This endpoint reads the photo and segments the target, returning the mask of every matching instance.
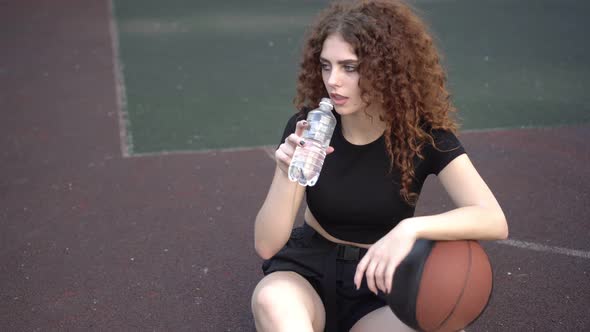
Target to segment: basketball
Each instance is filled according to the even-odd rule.
[[[398,267],[394,275],[392,292],[387,296],[387,301],[390,307],[400,320],[409,326],[420,331],[430,332],[435,331],[439,332],[456,331],[463,329],[477,319],[484,310],[491,296],[493,280],[491,265],[488,257],[484,250],[478,242],[471,240],[449,241],[435,241],[419,239],[411,251]]]

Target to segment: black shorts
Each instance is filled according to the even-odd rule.
[[[355,323],[368,313],[387,305],[386,299],[381,292],[377,295],[370,291],[364,276],[360,289],[356,290],[354,282],[354,277],[358,263],[367,250],[353,246],[337,244],[327,240],[304,222],[303,226],[294,228],[286,245],[272,258],[263,262],[262,269],[265,275],[278,271],[294,271],[309,281],[322,300],[326,311],[326,332],[332,332],[349,331]]]

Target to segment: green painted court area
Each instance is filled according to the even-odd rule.
[[[306,26],[327,1],[276,0],[226,1],[213,2],[182,0],[116,0],[114,9],[119,41],[119,55],[125,87],[128,144],[132,154],[246,147],[276,144],[287,118],[294,110],[291,102],[295,92],[295,80],[302,40]],[[587,41],[589,2],[566,0],[468,0],[446,1],[412,1],[429,25],[443,54],[451,91],[464,129],[503,128],[562,125],[590,121],[590,45]]]

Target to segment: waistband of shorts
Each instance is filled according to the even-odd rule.
[[[317,246],[329,250],[335,250],[336,259],[342,261],[350,261],[352,262],[361,260],[368,250],[368,249],[360,247],[345,244],[341,244],[333,242],[328,240],[319,233],[305,222],[303,224],[303,232],[305,240],[313,246]]]

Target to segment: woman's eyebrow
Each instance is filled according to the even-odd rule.
[[[354,59],[344,59],[346,60],[341,60],[336,63],[343,65],[354,63],[358,63],[358,60]],[[320,57],[320,61],[322,62],[326,62],[330,63],[330,61],[322,57]]]

